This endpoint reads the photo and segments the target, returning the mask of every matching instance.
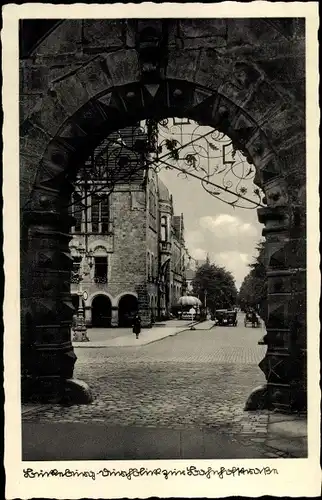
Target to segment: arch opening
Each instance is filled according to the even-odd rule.
[[[111,326],[111,315],[112,307],[110,299],[105,295],[96,295],[93,299],[91,306],[92,312],[92,327],[100,328],[109,327]]]
[[[135,296],[130,294],[126,294],[121,297],[119,301],[118,308],[119,319],[118,326],[124,328],[131,327],[133,323],[134,316],[138,311],[138,300]]]

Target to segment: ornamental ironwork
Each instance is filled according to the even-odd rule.
[[[77,187],[77,202],[85,207],[88,195],[94,193],[99,197],[109,196],[114,189],[121,184],[138,183],[142,185],[146,184],[148,171],[152,168],[157,174],[163,169],[175,169],[179,178],[193,178],[199,181],[208,194],[234,207],[249,209],[265,206],[262,201],[263,194],[259,188],[254,185],[255,167],[249,164],[241,151],[235,149],[231,140],[222,133],[210,127],[203,126],[187,119],[172,118],[158,121],[149,120],[121,130],[109,135],[94,151],[85,163],[79,169],[76,183]]]
[[[262,206],[262,200],[263,194],[259,188],[254,185],[254,178],[256,173],[254,165],[250,165],[241,151],[236,150],[231,140],[222,133],[210,127],[200,125],[187,119],[172,118],[148,124],[148,129],[154,149],[154,155],[153,168],[157,173],[164,169],[172,168],[177,170],[179,179],[192,177],[199,180],[202,186],[209,194],[231,206],[250,209]]]

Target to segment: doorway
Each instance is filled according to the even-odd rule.
[[[92,304],[92,326],[97,328],[110,327],[111,325],[111,301],[107,296],[103,295],[98,295],[93,299]]]
[[[129,294],[127,294],[120,298],[119,305],[119,327],[132,327],[133,318],[138,309],[138,302],[136,296]]]

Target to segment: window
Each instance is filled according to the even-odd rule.
[[[95,257],[94,259],[95,263],[94,280],[97,283],[107,283],[108,266],[108,262],[107,257]]]
[[[72,205],[71,210],[72,216],[76,219],[75,224],[72,228],[72,232],[76,233],[77,232],[81,232],[82,228],[82,224],[84,207],[82,203],[80,194],[75,192],[72,196]]]
[[[101,197],[97,195],[93,194],[91,198],[91,217],[92,233],[109,233],[109,199],[106,197]]]
[[[163,216],[161,218],[161,226],[160,233],[161,240],[162,242],[166,242],[168,239],[168,232],[167,217]]]

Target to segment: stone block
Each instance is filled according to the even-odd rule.
[[[290,385],[288,384],[272,384],[268,383],[267,390],[268,388],[268,397],[271,403],[272,407],[282,411],[290,411],[292,398],[291,394]]]
[[[77,137],[83,138],[86,137],[86,132],[83,130],[75,123],[71,120],[68,120],[59,134],[60,138],[69,138],[71,139]]]
[[[271,354],[267,354],[267,380],[268,383],[275,384],[287,383],[289,380],[289,359],[288,355],[283,354],[279,355],[270,353]]]
[[[247,101],[251,99],[251,95],[255,92],[258,84],[262,79],[261,73],[255,65],[248,63],[240,62],[236,62],[232,68],[231,72],[225,79],[223,85],[219,86],[218,92],[224,95],[235,103],[243,108],[247,111]]]
[[[239,108],[230,100],[218,94],[213,96],[213,98],[206,100],[194,114],[196,116],[196,120],[213,127],[230,137],[234,137],[234,125],[237,116],[240,112]]]
[[[218,36],[214,36],[212,37],[189,38],[185,38],[183,44],[184,48],[190,50],[195,50],[202,49],[206,48],[215,50],[226,47],[226,38]]]
[[[251,95],[247,102],[247,113],[256,121],[259,126],[269,119],[270,116],[273,116],[280,111],[281,106],[286,106],[288,102],[287,98],[281,95],[277,88],[269,82],[264,80],[259,82],[255,92]]]
[[[289,276],[282,275],[280,276],[269,276],[268,283],[268,293],[271,294],[279,294],[290,293],[291,291],[291,278],[290,274]]]
[[[200,51],[197,67],[194,78],[194,82],[199,85],[201,85],[213,90],[213,91],[217,91],[219,86],[221,85],[232,69],[232,62],[230,58],[225,57],[210,49],[205,49]]]
[[[35,330],[36,341],[38,345],[45,344],[60,344],[64,342],[68,339],[69,341],[70,333],[70,329],[65,327],[65,328],[58,324],[56,325],[49,325],[45,327],[36,327]]]
[[[250,19],[249,28],[256,43],[259,44],[267,45],[281,42],[285,40],[285,34],[283,37],[283,32],[279,31],[270,21],[263,18],[259,19],[255,18]]]
[[[179,29],[180,37],[184,39],[214,38],[216,37],[225,40],[227,32],[227,19],[189,19],[179,20],[178,25]]]
[[[112,79],[104,72],[102,64],[104,63],[104,59],[99,57],[91,61],[87,64],[83,66],[78,70],[76,74],[78,78],[82,83],[87,92],[88,96],[91,98],[97,94],[105,91],[112,86]]]
[[[132,18],[133,19],[128,19],[124,20],[125,28],[125,44],[127,48],[135,48],[136,46],[136,36],[137,20]]]
[[[43,128],[35,123],[32,119],[28,119],[21,124],[20,129],[20,154],[34,158],[39,160],[42,156],[46,148],[48,143],[52,137],[45,128]]]
[[[34,94],[20,94],[19,101],[19,119],[20,123],[27,119],[36,105],[38,101],[42,98],[42,94],[36,93],[32,93]]]
[[[289,329],[281,329],[276,328],[278,329],[269,329],[267,333],[268,339],[268,343],[271,349],[287,350],[290,346],[290,333]]]
[[[124,20],[120,19],[102,19],[98,20],[87,19],[83,21],[83,51],[89,51],[95,49],[95,51],[109,51],[121,48],[124,44]]]
[[[280,85],[284,85],[292,81],[296,82],[299,80],[305,80],[305,58],[291,55],[286,55],[286,56],[272,59],[274,60],[263,60],[259,61],[259,62],[267,77],[269,81],[275,84]]]
[[[303,126],[303,121],[300,115],[300,111],[296,108],[287,107],[289,108],[284,110],[284,111],[272,114],[266,122],[261,125],[262,129],[272,144],[277,150],[281,147],[283,148],[283,144],[285,141],[290,142],[292,136],[297,135],[302,132]]]
[[[269,301],[268,308],[268,319],[266,323],[267,330],[272,329],[277,330],[281,329],[285,329],[288,327],[287,320],[287,298],[289,302],[292,296],[286,295],[282,296],[273,294],[275,295],[269,295],[268,300]]]
[[[226,34],[227,42],[227,46],[230,50],[235,49],[248,47],[250,48],[256,44],[256,37],[252,29],[252,19],[231,19],[227,20],[227,30]],[[265,26],[266,30],[268,28]]]
[[[264,170],[266,166],[269,162],[274,156],[274,152],[273,152],[269,143],[265,135],[259,130],[251,136],[250,140],[246,144],[246,149],[249,156],[253,164],[258,167],[260,171]]]
[[[89,57],[88,55],[84,61],[77,59],[74,56],[72,61],[65,61],[60,64],[54,64],[48,61],[49,71],[49,75],[48,79],[50,84],[54,84],[55,81],[63,80],[67,78],[71,74],[78,71],[81,68],[88,63]]]
[[[77,110],[87,102],[90,98],[83,83],[79,80],[76,74],[69,76],[65,79],[55,83],[53,87],[57,100],[68,115],[74,114]]]
[[[306,145],[305,134],[299,141],[287,149],[279,151],[279,158],[282,168],[284,177],[286,178],[289,185],[294,186],[295,182],[300,181],[302,185],[305,184],[306,178]],[[295,191],[296,195],[298,192],[298,188]],[[292,186],[292,191],[295,189]]]
[[[27,66],[23,66],[20,71],[21,92],[28,94],[38,94],[43,92],[47,88],[49,77],[49,67],[42,65],[29,65]]]
[[[306,248],[306,241],[302,239],[292,239],[288,241],[285,247],[285,251],[287,255],[287,261],[290,268],[301,268],[306,269],[306,261],[307,257]]]
[[[80,50],[82,39],[82,20],[74,19],[70,19],[61,21],[58,25],[37,47],[33,53],[37,56],[59,56],[62,54],[76,53]]]
[[[100,127],[106,123],[106,115],[102,109],[93,101],[89,101],[88,103],[76,112],[71,121],[72,123],[76,124],[78,129],[84,131],[84,133],[90,135],[96,127]],[[78,137],[74,137],[76,146],[78,144],[80,145],[84,143],[84,139],[80,136]],[[73,138],[70,139],[73,141]]]
[[[226,82],[218,88],[218,91],[220,95],[222,95],[231,100],[236,104],[240,106],[247,98],[249,94],[249,89],[245,89],[241,90],[232,83],[230,82]]]
[[[103,67],[102,71],[106,73],[107,77],[111,79],[114,86],[120,86],[139,81],[140,77],[140,71],[137,51],[132,49],[120,50],[108,54],[102,59]]]
[[[195,74],[199,57],[199,51],[169,49],[168,58],[166,70],[166,76],[167,78],[183,80],[194,81]]]
[[[65,168],[69,165],[70,156],[74,151],[66,141],[60,140],[54,140],[49,143],[43,158],[43,162],[46,166],[47,170],[52,169],[56,173]]]
[[[27,157],[22,154],[19,155],[20,166],[19,182],[20,188],[20,206],[22,210],[30,198],[31,193],[35,182],[38,171],[38,162],[37,158]]]
[[[30,120],[52,137],[54,137],[62,125],[68,117],[68,113],[59,102],[55,95],[44,97],[40,100],[30,116]]]

